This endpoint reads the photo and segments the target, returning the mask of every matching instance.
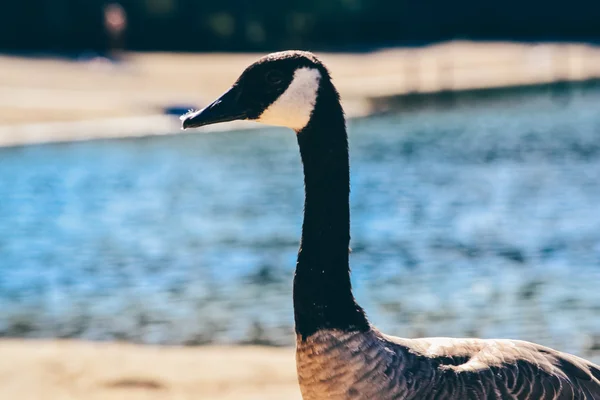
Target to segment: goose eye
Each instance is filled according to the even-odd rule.
[[[274,70],[267,72],[266,77],[266,79],[267,83],[272,84],[278,84],[282,82],[283,80],[283,75],[280,71]]]

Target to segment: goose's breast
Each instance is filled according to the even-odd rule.
[[[370,333],[355,332],[348,333],[331,330],[324,330],[304,339],[298,337],[297,342],[297,369],[300,388],[304,400],[341,399],[403,399],[402,389],[397,379],[398,359],[397,355],[387,349],[376,336]]]

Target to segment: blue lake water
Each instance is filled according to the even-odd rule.
[[[291,283],[301,225],[303,198],[302,172],[294,134],[283,129],[267,128],[259,130],[61,144],[0,149],[0,335],[28,337],[79,337],[97,340],[121,339],[149,343],[293,343]],[[352,121],[349,125],[352,172],[352,269],[356,296],[377,326],[388,333],[403,336],[464,336],[505,337],[532,340],[600,361],[600,91],[582,90],[568,94],[514,96],[485,101],[458,103],[451,107],[433,107]]]

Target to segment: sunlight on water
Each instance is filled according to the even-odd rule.
[[[302,218],[303,187],[301,166],[293,133],[273,128],[259,131],[188,135],[0,149],[0,332],[3,336],[113,338],[154,343],[182,343],[241,342],[289,344],[293,341],[291,283]],[[352,269],[356,295],[378,327],[390,334],[405,335],[508,337],[531,340],[600,360],[600,182],[600,93],[584,90],[567,99],[535,96],[437,108],[353,121],[350,125],[352,176]]]

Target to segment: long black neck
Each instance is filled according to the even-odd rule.
[[[365,314],[357,304],[352,294],[349,267],[350,214],[349,209],[349,164],[348,143],[344,116],[337,93],[330,82],[323,82],[310,122],[297,136],[304,169],[305,183],[305,204],[301,243],[294,281],[294,302],[296,333],[305,338],[321,329],[337,329],[345,331],[366,331],[369,327]]]

